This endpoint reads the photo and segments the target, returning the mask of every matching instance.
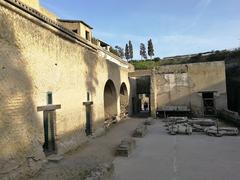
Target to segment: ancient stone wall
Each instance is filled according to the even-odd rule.
[[[197,116],[203,116],[203,111],[202,96],[200,92],[205,91],[216,91],[215,96],[215,101],[216,109],[220,109],[227,108],[226,82],[225,77],[225,62],[208,62],[206,63],[199,63],[179,65],[163,66],[155,69],[156,90],[155,94],[156,98],[156,107],[159,108],[166,106],[187,106],[193,110],[193,113]]]
[[[88,140],[85,134],[86,118],[86,108],[83,104],[87,99],[87,92],[89,93],[93,102],[92,108],[93,132],[104,126],[104,88],[106,83],[110,78],[113,82],[117,93],[117,112],[120,116],[120,87],[123,82],[126,84],[128,92],[130,92],[130,87],[128,77],[128,64],[114,59],[120,64],[117,64],[108,59],[109,55],[102,50],[80,41],[66,34],[58,29],[43,21],[2,0],[0,0],[0,77],[1,84],[0,91],[0,177],[10,174],[14,178],[19,177],[20,172],[23,175],[27,173],[31,175],[39,170],[42,162],[45,158],[42,147],[44,142],[43,117],[43,112],[37,112],[37,106],[42,106],[47,104],[46,100],[47,92],[52,92],[53,98],[53,104],[61,104],[61,109],[56,111],[56,142],[59,155],[77,147]]]

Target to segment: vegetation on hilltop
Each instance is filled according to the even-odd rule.
[[[151,69],[157,66],[167,65],[180,64],[193,63],[204,62],[221,61],[225,61],[227,64],[227,62],[237,58],[240,59],[240,48],[232,50],[214,51],[207,53],[200,53],[195,55],[189,56],[177,56],[169,58],[164,59],[156,58],[152,59],[154,60],[147,59],[149,60],[133,60],[129,62],[134,65],[135,69]]]

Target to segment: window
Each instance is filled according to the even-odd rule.
[[[76,29],[72,30],[74,33],[78,33],[78,31],[79,30]]]
[[[52,92],[47,92],[47,104],[52,104]]]
[[[85,38],[88,40],[90,40],[90,33],[87,31],[85,31]]]
[[[202,92],[203,105],[204,115],[207,116],[212,116],[216,115],[215,103],[214,96],[214,92]]]

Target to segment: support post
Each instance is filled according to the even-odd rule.
[[[89,102],[83,102],[83,106],[84,104],[86,108],[86,123],[85,132],[87,136],[92,135],[92,108],[93,102],[91,101],[87,101]]]

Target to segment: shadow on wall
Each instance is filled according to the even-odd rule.
[[[96,93],[96,87],[99,83],[97,75],[97,71],[96,70],[98,62],[97,63],[98,59],[97,52],[95,52],[95,53],[90,50],[84,49],[83,52],[84,56],[83,59],[87,69],[85,72],[87,77],[85,81],[86,86],[88,91],[90,91],[92,93]]]
[[[240,90],[240,59],[233,59],[230,61],[226,61],[226,80],[227,86],[228,100],[228,104],[229,110],[231,110],[240,113],[240,98],[239,94]]]
[[[136,88],[137,94],[150,94],[150,85],[151,79],[150,81],[150,76],[142,76],[137,78],[136,79],[136,86],[137,86]]]
[[[193,115],[199,117],[203,116],[203,100],[201,94],[197,92],[206,91],[218,91],[219,87],[224,87],[225,82],[219,82],[215,84],[214,84],[203,89],[200,89],[196,92],[192,92],[192,90],[189,90],[189,87],[184,87],[178,86],[172,87],[172,89],[168,91],[162,92],[157,94],[157,108],[163,107],[166,106],[188,106],[193,111]],[[226,108],[227,108],[227,93],[219,94],[219,91],[215,97],[215,104],[217,109],[220,110]]]
[[[105,119],[109,119],[109,117],[112,117],[117,115],[118,111],[118,103],[119,105],[119,110],[120,108],[120,98],[119,100],[120,92],[121,81],[120,72],[120,67],[116,64],[106,59],[100,57],[98,57],[98,54],[89,50],[85,50],[83,54],[84,54],[83,59],[87,69],[85,72],[87,77],[85,83],[87,89],[90,93],[91,94],[95,94],[97,97],[102,96],[103,102],[102,106],[104,106],[105,112],[103,112],[103,115],[97,117],[105,117],[102,119],[97,119],[96,121],[97,116],[93,110],[92,114],[92,117],[95,124],[94,126],[95,128],[103,126]],[[104,74],[100,74],[102,73],[97,71],[98,64],[101,69],[98,70],[103,71],[105,70],[105,62],[106,64],[106,69],[108,78],[106,80],[104,86],[100,86],[104,88],[102,89],[96,89],[96,88],[99,84],[99,79],[101,78],[105,78],[104,73],[105,75],[105,72],[101,72]],[[111,81],[111,84],[108,83]],[[94,107],[94,103],[93,101],[93,105]]]
[[[31,175],[36,173],[41,167],[41,161],[38,161],[44,158],[44,154],[42,150],[42,146],[41,142],[43,141],[42,125],[37,122],[36,108],[33,103],[32,96],[33,86],[26,70],[26,60],[22,56],[20,47],[16,38],[15,33],[17,31],[13,25],[13,20],[7,15],[1,12],[0,17],[0,71],[0,119],[0,178],[8,175],[12,178],[21,178],[21,175]]]
[[[87,90],[86,94],[83,94],[84,97],[85,95],[86,102],[88,99],[87,94],[89,94],[89,98],[93,96],[93,94],[97,94],[97,91],[96,86],[98,86],[99,82],[97,75],[97,70],[98,59],[97,52],[94,52],[86,48],[84,48],[82,49],[83,53],[83,60],[85,64],[86,68],[85,73],[86,76],[85,83]],[[93,104],[91,107],[91,111],[92,121],[95,122],[96,118],[95,110],[94,112],[93,110],[93,106],[95,106],[95,102],[93,102]],[[84,107],[84,111],[86,111],[86,107]]]

